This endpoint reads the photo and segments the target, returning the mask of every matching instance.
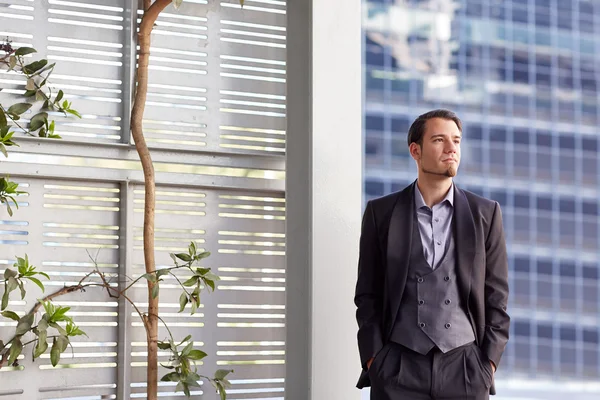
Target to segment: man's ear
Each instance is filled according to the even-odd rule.
[[[417,143],[413,142],[414,143],[411,143],[409,147],[409,151],[413,159],[418,160],[421,158],[421,148]]]

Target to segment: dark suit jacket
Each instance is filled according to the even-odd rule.
[[[363,216],[357,282],[354,301],[357,307],[356,315],[358,324],[358,344],[363,371],[357,384],[359,388],[370,386],[366,365],[368,360],[376,355],[389,339],[400,305],[407,278],[409,257],[413,240],[421,240],[412,237],[415,208],[414,183],[401,191],[368,202]],[[508,270],[506,248],[500,207],[498,203],[458,188],[454,184],[454,224],[456,243],[458,285],[467,314],[475,331],[476,343],[497,367],[508,340],[510,319],[506,311],[508,299]],[[490,393],[496,394],[493,384]]]

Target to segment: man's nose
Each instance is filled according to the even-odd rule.
[[[445,149],[447,153],[455,153],[457,150],[457,144],[453,142],[448,142],[450,143],[446,145],[446,149]]]

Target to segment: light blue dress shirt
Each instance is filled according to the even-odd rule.
[[[415,205],[420,235],[425,258],[429,265],[434,269],[439,265],[445,254],[452,233],[452,229],[454,190],[454,184],[452,184],[449,191],[444,199],[439,203],[430,208],[426,205],[422,195],[417,185],[415,183]]]

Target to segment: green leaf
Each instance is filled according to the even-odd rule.
[[[157,283],[152,287],[151,294],[152,298],[157,298],[159,294],[159,284]]]
[[[203,280],[207,286],[209,286],[214,292],[215,288],[215,284],[214,281],[206,278],[203,278]]]
[[[23,67],[23,72],[27,74],[33,74],[38,71],[45,67],[48,63],[48,60],[44,59],[42,59],[33,62]]]
[[[7,110],[9,114],[21,115],[22,114],[29,110],[32,106],[32,104],[28,103],[18,103],[11,106],[10,106],[8,110]]]
[[[27,271],[28,267],[26,263],[25,264],[25,259],[21,258],[22,257],[17,257],[17,262],[12,266],[16,266],[18,270],[19,274],[24,275]]]
[[[0,143],[0,151],[6,158],[8,157],[8,153],[4,144]]]
[[[150,282],[155,283],[157,282],[156,275],[152,273],[146,273],[141,276]]]
[[[24,334],[30,330],[33,324],[34,320],[34,315],[32,314],[27,314],[19,320],[16,330],[15,334],[16,336],[20,336]]]
[[[5,272],[4,270],[4,278],[7,279],[11,277],[16,277],[18,275],[17,272],[14,271],[9,268],[6,268]]]
[[[48,115],[48,113],[44,112],[40,112],[33,117],[30,122],[30,127],[29,127],[31,131],[35,131],[39,129],[45,125],[47,121]]]
[[[14,54],[16,56],[22,56],[30,54],[35,53],[38,51],[33,48],[29,47],[21,47],[17,49]]]
[[[77,111],[72,109],[65,109],[65,113],[66,112],[75,116],[79,118],[82,118],[81,114]]]
[[[169,350],[171,346],[170,347],[170,343],[161,341],[158,341],[157,344],[158,348],[162,350]]]
[[[55,121],[53,120],[50,124],[48,129],[49,135],[50,133],[49,137],[52,137],[54,135],[55,125]]]
[[[198,275],[202,276],[205,275],[211,271],[211,269],[209,268],[197,268],[195,274]]]
[[[19,287],[22,301],[24,299],[26,295],[26,291],[24,286],[24,282],[22,281],[23,280],[19,281]]]
[[[11,319],[15,321],[19,321],[20,318],[15,312],[7,310],[8,311],[3,311],[1,315],[7,318]]]
[[[9,293],[18,288],[18,281],[13,277],[9,277],[7,284],[8,282],[7,290]]]
[[[218,389],[220,396],[221,400],[226,400],[226,393],[224,388],[222,384],[218,383]]]
[[[177,253],[179,254],[175,254],[175,256],[183,261],[188,262],[192,261],[192,257],[189,254],[185,253]]]
[[[220,369],[215,372],[215,379],[219,380],[223,380],[227,375],[233,372],[233,370],[230,370]]]
[[[9,58],[9,71],[14,69],[16,67],[17,63],[17,58],[13,55],[12,54]]]
[[[179,346],[183,344],[185,342],[186,342],[192,338],[192,335],[188,335],[177,345]]]
[[[48,325],[48,321],[44,318],[42,318],[38,323],[37,327],[38,331],[42,332],[43,331],[47,331]]]
[[[46,279],[50,280],[50,278],[48,274],[44,272],[40,271],[41,272],[37,272],[37,274],[44,276]]]
[[[174,371],[167,374],[161,378],[161,381],[166,382],[179,382],[181,377],[180,378],[180,374],[177,372]]]
[[[10,216],[12,217],[13,216],[13,212],[11,207],[10,206],[8,202],[6,202],[7,211],[9,215]]]
[[[0,309],[3,310],[5,310],[8,304],[9,298],[9,293],[7,289],[6,291],[7,284],[5,284],[5,290],[2,297],[2,301]]]
[[[175,264],[177,264],[177,260],[175,255],[172,253],[169,254]]]
[[[159,277],[169,274],[170,270],[165,268],[166,269],[160,269],[156,271],[156,274],[157,278],[161,278]]]
[[[41,355],[47,350],[48,346],[47,339],[47,335],[46,331],[42,331],[39,336],[38,339],[37,344],[34,349],[33,358],[37,358]]]
[[[57,338],[57,341],[59,344],[61,352],[64,352],[67,348],[70,342],[67,336],[66,335],[62,335]]]
[[[55,311],[55,308],[52,302],[50,301],[46,301],[42,303],[46,313],[49,316],[53,315]]]
[[[193,372],[190,372],[185,381],[186,384],[190,387],[201,387],[200,383],[197,381],[201,379],[200,378],[199,375]]]
[[[50,321],[54,322],[65,321],[69,320],[70,318],[64,315],[70,310],[70,307],[65,307],[59,306],[54,313],[50,317]]]
[[[27,98],[35,96],[37,92],[37,90],[26,90],[24,94],[22,96]]]
[[[37,72],[36,75],[41,75],[42,73],[52,69],[55,67],[56,63],[53,63],[46,66],[42,69]],[[48,73],[46,77],[39,86],[40,88],[44,86],[48,78],[51,74],[54,71],[52,71]]]
[[[51,363],[54,368],[58,363],[59,362],[61,353],[59,347],[58,342],[56,338],[53,339],[53,344],[51,350]]]
[[[61,90],[60,89],[54,101],[54,103],[59,103],[62,99],[64,95],[64,92]]]
[[[200,350],[191,350],[189,353],[188,358],[192,360],[200,360],[207,356],[208,355],[204,352]]]
[[[193,242],[191,242],[189,246],[189,251],[190,255],[195,255],[197,250],[196,248],[196,244]]]
[[[3,109],[1,107],[0,110],[0,127],[4,127],[7,126],[7,121],[6,114],[5,114]]]
[[[188,297],[186,292],[183,292],[180,296],[179,300],[180,308],[179,312],[182,312],[185,308],[188,302]]]
[[[193,342],[189,342],[182,351],[181,354],[183,356],[188,356],[188,355],[193,348]]]
[[[203,278],[214,281],[219,281],[220,279],[220,277],[211,272],[208,273],[203,276],[205,277]]]
[[[187,287],[191,287],[195,285],[198,281],[199,277],[197,276],[193,276],[187,280],[183,283],[183,286]]]
[[[211,254],[210,252],[206,251],[204,252],[203,252],[197,255],[197,257],[196,257],[198,260],[206,258],[210,256]]]
[[[35,283],[42,291],[43,293],[45,290],[44,286],[41,281],[36,278],[32,277],[26,277],[26,279],[28,279]]]
[[[11,344],[10,352],[9,354],[8,365],[12,365],[16,360],[21,353],[23,349],[23,345],[21,341],[17,338],[18,339],[13,340]]]
[[[87,334],[78,327],[71,321],[70,320],[67,324],[66,329],[68,338],[69,337],[83,335],[87,336]]]
[[[183,386],[183,390],[184,394],[188,397],[192,396],[191,395],[188,385],[184,383]]]
[[[60,335],[66,336],[67,334],[66,330],[59,325],[55,322],[49,322],[49,326],[53,327],[55,329],[59,332]]]
[[[26,89],[29,91],[36,89],[35,80],[33,78],[29,78],[28,80],[27,78]]]
[[[192,298],[191,303],[191,315],[194,315],[198,307],[198,303],[195,298]]]

